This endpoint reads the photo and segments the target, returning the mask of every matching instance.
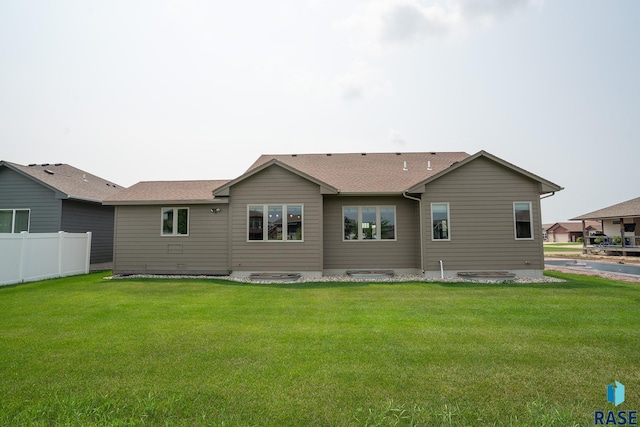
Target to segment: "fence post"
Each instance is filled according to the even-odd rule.
[[[58,234],[58,277],[62,277],[63,265],[63,240],[65,236],[65,232],[63,231],[59,231]]]
[[[90,262],[91,248],[92,232],[87,232],[86,250],[85,259],[85,274],[88,274],[90,269]]]
[[[20,233],[21,237],[20,257],[19,260],[19,272],[18,283],[24,282],[25,272],[26,246],[26,241],[28,234],[27,230]]]

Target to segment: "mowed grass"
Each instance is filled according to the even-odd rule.
[[[206,280],[144,279],[105,280],[102,273],[0,288],[0,425],[183,425],[242,426],[533,425],[542,426],[593,425],[593,411],[615,409],[606,400],[606,386],[616,380],[626,385],[626,401],[615,410],[640,410],[640,285],[556,272],[548,274],[568,279],[562,284],[336,283],[265,285]]]
[[[583,243],[545,243],[543,247],[545,253],[562,252],[572,252],[581,253],[583,249]]]

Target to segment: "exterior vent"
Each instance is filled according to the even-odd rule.
[[[403,166],[403,171],[408,171],[407,162],[408,161],[404,161]]]
[[[45,163],[41,165],[41,166],[45,167],[51,165],[49,163]]]
[[[297,157],[297,154],[292,154],[292,157]]]
[[[366,156],[368,154],[366,153],[361,153],[362,156]]]
[[[27,165],[30,167],[36,166],[36,164],[32,164],[34,163]]]
[[[428,161],[427,166],[427,170],[430,171],[432,170],[431,161]]]
[[[60,163],[55,163],[54,166],[61,166],[64,164]]]
[[[54,172],[48,169],[44,169],[44,172],[50,175],[54,175]]]
[[[332,156],[332,154],[331,153],[327,153],[326,156]]]

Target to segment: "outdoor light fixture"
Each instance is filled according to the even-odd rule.
[[[216,214],[220,212],[221,210],[221,208],[212,208],[211,211],[212,213]]]

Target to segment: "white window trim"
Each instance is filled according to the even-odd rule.
[[[188,237],[190,232],[190,207],[162,207],[161,210],[160,233],[161,237]],[[165,234],[164,231],[164,218],[163,218],[165,210],[167,210],[171,208],[174,212],[173,219],[173,234]],[[187,209],[187,234],[178,234],[177,230],[178,228],[178,210]]]
[[[449,202],[434,202],[430,204],[431,223],[431,237],[432,241],[437,242],[447,242],[452,240],[451,235],[452,237],[451,229],[452,229],[451,225],[450,214],[450,206]],[[433,224],[434,220],[433,213],[433,205],[447,205],[447,218],[448,238],[444,239],[436,239],[433,232]]]
[[[398,231],[398,222],[396,205],[347,205],[342,206],[341,215],[341,226],[342,242],[390,242],[397,241]],[[363,239],[364,234],[362,231],[362,208],[376,208],[376,224],[381,225],[380,214],[380,208],[392,208],[394,213],[394,218],[395,222],[394,227],[394,239],[381,239],[382,227],[380,226],[377,227],[375,239]],[[357,222],[358,220],[358,239],[349,240],[344,238],[344,210],[350,208],[357,209],[358,213]]]
[[[8,233],[0,233],[1,234],[18,234],[15,231],[16,211],[28,211],[28,217],[27,232],[30,232],[31,210],[30,208],[17,208],[13,209],[0,209],[0,211],[11,211],[12,213],[11,231]]]
[[[521,241],[534,240],[535,236],[534,237],[533,214],[533,205],[531,201],[517,201],[513,202],[513,206],[512,211],[513,216],[514,236],[515,240]],[[529,208],[530,220],[529,222],[530,226],[530,233],[531,237],[526,237],[522,238],[517,236],[517,230],[516,209],[516,204],[528,204]]]
[[[304,225],[305,221],[304,204],[300,203],[290,203],[286,204],[282,203],[274,203],[262,204],[257,203],[253,204],[247,204],[246,215],[246,243],[281,243],[285,242],[290,243],[304,243],[305,229]],[[278,206],[282,207],[283,217],[283,239],[279,240],[268,240],[268,226],[264,226],[268,223],[268,210],[269,206]],[[288,222],[287,211],[288,206],[301,206],[301,215],[302,219],[301,224],[301,240],[291,240],[287,239]],[[251,206],[262,206],[263,222],[263,240],[250,240],[249,237],[250,211]]]

